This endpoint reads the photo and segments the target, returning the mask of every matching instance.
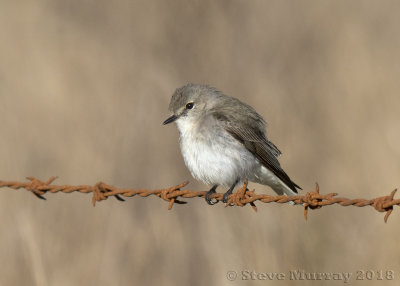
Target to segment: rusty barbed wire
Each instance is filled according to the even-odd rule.
[[[53,181],[58,177],[52,177],[46,181],[41,181],[33,177],[27,177],[28,182],[6,181],[0,181],[0,188],[8,187],[14,189],[26,189],[41,199],[46,199],[43,197],[47,192],[54,193],[62,192],[65,193],[77,192],[86,193],[93,193],[92,202],[93,206],[98,202],[113,196],[120,201],[124,201],[122,197],[129,197],[136,196],[147,197],[153,195],[161,198],[169,203],[168,209],[171,209],[174,203],[181,204],[188,203],[178,198],[189,198],[200,197],[204,198],[207,191],[180,190],[189,183],[187,181],[169,188],[156,190],[150,190],[120,189],[102,182],[99,182],[94,185],[79,185],[75,186],[67,185],[52,185]],[[256,211],[255,201],[259,201],[265,203],[287,203],[291,202],[304,207],[304,216],[307,221],[308,209],[319,209],[325,206],[336,204],[343,206],[355,206],[359,207],[370,206],[374,207],[378,212],[385,212],[384,220],[386,223],[393,210],[394,205],[400,206],[400,199],[393,199],[397,189],[393,190],[390,195],[369,199],[361,199],[363,198],[352,199],[337,197],[338,193],[320,194],[318,183],[315,191],[310,191],[303,195],[290,196],[282,195],[273,196],[264,194],[257,194],[246,187],[248,183],[246,179],[242,188],[230,196],[225,206],[244,206],[248,204]],[[217,202],[222,201],[223,193],[216,193],[209,196]]]

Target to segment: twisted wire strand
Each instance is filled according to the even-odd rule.
[[[54,194],[59,192],[66,193],[76,192],[85,193],[93,193],[92,200],[93,207],[98,202],[105,200],[112,195],[119,200],[124,201],[123,197],[129,197],[136,196],[147,197],[153,195],[161,198],[169,203],[168,207],[169,211],[175,203],[180,204],[188,203],[179,199],[183,198],[187,199],[197,197],[204,198],[207,191],[182,190],[189,182],[186,181],[180,184],[165,189],[151,190],[122,189],[100,182],[93,185],[53,185],[52,183],[58,177],[52,177],[46,181],[41,181],[33,177],[27,177],[28,181],[24,182],[12,181],[0,181],[0,188],[24,189],[31,192],[41,199],[45,199],[44,195],[49,192]],[[235,193],[229,196],[228,201],[225,206],[244,206],[248,204],[256,211],[255,201],[259,201],[265,203],[279,203],[281,204],[291,202],[304,206],[304,217],[307,221],[308,209],[319,209],[325,206],[336,204],[343,206],[354,206],[358,207],[371,206],[375,208],[378,212],[385,212],[384,220],[386,223],[393,210],[394,205],[400,206],[400,199],[393,199],[397,189],[393,190],[389,195],[379,197],[371,199],[361,199],[363,198],[352,199],[337,197],[338,193],[320,194],[318,185],[317,183],[315,191],[310,191],[303,195],[290,196],[282,195],[274,196],[263,194],[257,194],[247,188],[248,183],[246,179],[242,188]],[[216,193],[209,196],[216,202],[222,201],[223,193]]]

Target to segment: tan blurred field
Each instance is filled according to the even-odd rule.
[[[207,83],[254,106],[267,120],[269,138],[282,150],[281,164],[294,181],[309,191],[319,182],[322,193],[338,192],[341,196],[371,198],[385,195],[400,185],[400,3],[395,1],[78,1],[45,0],[28,1],[0,0],[0,180],[22,180],[29,175],[44,180],[54,175],[59,176],[55,184],[93,184],[100,181],[120,187],[157,189],[190,180],[189,189],[205,190],[209,187],[195,181],[187,170],[180,154],[176,127],[161,124],[169,115],[167,109],[170,97],[176,88],[189,82]],[[187,205],[176,205],[168,212],[167,203],[157,198],[132,198],[123,203],[111,198],[92,207],[90,194],[47,194],[44,202],[23,190],[0,189],[0,285],[296,285],[341,285],[344,281],[291,281],[287,275],[284,281],[242,281],[241,270],[288,273],[292,270],[311,272],[352,272],[351,285],[400,285],[399,211],[397,207],[385,225],[382,214],[371,208],[362,208],[333,206],[310,212],[306,223],[301,206],[259,204],[257,214],[250,207],[225,209],[221,203],[210,208],[202,199],[191,199]],[[395,280],[378,279],[356,281],[358,270],[395,271]],[[226,275],[231,269],[239,274],[235,282],[228,281]],[[266,186],[250,185],[259,192],[274,193]]]

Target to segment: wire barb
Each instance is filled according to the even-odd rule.
[[[27,177],[28,182],[0,181],[0,188],[25,189],[31,192],[38,198],[45,200],[44,196],[47,192],[54,193],[60,192],[67,193],[75,192],[88,193],[92,193],[92,203],[94,207],[97,202],[105,200],[112,196],[120,201],[124,201],[123,197],[142,196],[140,197],[156,196],[168,202],[169,211],[175,203],[180,204],[187,204],[179,198],[193,198],[197,197],[204,198],[207,192],[203,191],[181,190],[190,183],[187,181],[169,188],[156,190],[119,189],[113,186],[100,182],[92,186],[88,185],[80,185],[76,186],[66,185],[51,185],[57,177],[52,177],[46,181],[41,181],[33,177]],[[228,197],[228,201],[225,206],[238,206],[242,207],[248,204],[256,211],[255,201],[259,201],[265,203],[278,203],[282,204],[291,202],[296,205],[302,205],[304,208],[304,217],[307,221],[309,209],[319,209],[325,206],[336,204],[343,206],[354,206],[358,207],[371,206],[379,212],[385,212],[384,221],[386,223],[395,205],[400,206],[400,199],[393,199],[397,189],[393,190],[390,195],[378,197],[373,199],[352,199],[337,197],[338,193],[331,193],[324,195],[320,193],[319,185],[317,183],[315,191],[310,191],[303,195],[288,196],[284,195],[272,196],[264,194],[256,194],[254,190],[250,191],[247,187],[249,182],[245,180],[242,188]],[[209,196],[218,202],[222,201],[223,193],[216,193]]]

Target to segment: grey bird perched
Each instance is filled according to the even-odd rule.
[[[281,153],[277,147],[266,138],[266,122],[252,107],[235,98],[228,96],[208,85],[188,84],[175,90],[170,102],[169,110],[172,114],[163,124],[168,124],[172,122],[176,122],[180,135],[180,147],[186,165],[194,178],[213,186],[207,193],[205,197],[207,203],[212,204],[210,195],[216,192],[216,188],[220,185],[230,188],[222,197],[225,204],[237,184],[245,179],[258,183],[270,186],[278,194],[295,195],[300,187],[291,180],[281,167],[278,158]]]

